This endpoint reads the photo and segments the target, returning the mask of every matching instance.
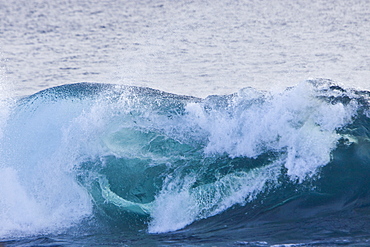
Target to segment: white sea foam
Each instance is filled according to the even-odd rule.
[[[246,89],[238,93],[225,110],[215,111],[206,110],[203,104],[188,104],[187,109],[191,122],[195,123],[209,134],[209,141],[205,149],[205,153],[210,154],[216,153],[220,154],[225,153],[232,157],[244,156],[253,158],[267,151],[286,152],[285,166],[288,170],[288,174],[293,178],[302,181],[308,176],[314,175],[318,168],[323,166],[330,161],[330,153],[335,146],[339,136],[335,130],[351,122],[351,118],[356,112],[356,103],[344,105],[340,103],[332,104],[317,98],[319,92],[310,82],[304,82],[295,87],[278,94],[267,94],[263,96],[250,89]]]
[[[228,174],[214,182],[198,186],[193,188],[196,176],[189,176],[184,179],[177,178],[172,180],[167,181],[166,185],[156,198],[151,215],[153,219],[150,223],[149,228],[149,232],[154,233],[161,233],[181,229],[195,221],[216,215],[236,204],[244,204],[251,201],[266,188],[267,182],[275,182],[280,172],[281,163],[278,161],[275,163],[261,168],[257,168],[247,172],[237,172]]]
[[[0,169],[1,178],[0,183],[0,237],[20,235],[30,235],[42,233],[55,233],[73,225],[92,214],[92,207],[90,196],[77,182],[70,163],[74,158],[72,153],[65,154],[69,150],[61,150],[63,139],[62,129],[69,124],[70,115],[66,114],[70,106],[69,104],[37,104],[37,110],[30,108],[16,108],[18,112],[13,112],[12,117],[6,125],[2,127],[4,134],[0,141],[0,154],[1,158]]]

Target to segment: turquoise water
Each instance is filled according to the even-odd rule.
[[[369,237],[367,226],[369,222],[369,123],[369,92],[341,88],[326,79],[305,82],[276,94],[246,88],[234,94],[221,96],[210,96],[204,99],[167,93],[153,89],[109,84],[71,84],[49,89],[19,100],[10,107],[7,122],[3,124],[0,148],[1,194],[0,233],[6,246],[93,245],[213,245],[238,245],[267,246],[277,244],[307,244],[314,245],[367,244]]]

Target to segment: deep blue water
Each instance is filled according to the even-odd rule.
[[[9,104],[9,114],[1,130],[0,155],[0,172],[2,176],[0,183],[0,237],[5,246],[54,246],[63,245],[82,246],[105,245],[173,246],[192,245],[219,246],[264,246],[288,244],[317,246],[348,245],[367,245],[369,240],[370,210],[369,180],[370,172],[370,123],[369,92],[340,87],[328,80],[311,80],[287,89],[279,94],[245,88],[233,94],[200,98],[171,94],[153,89],[118,85],[85,83],[65,85],[48,89]]]

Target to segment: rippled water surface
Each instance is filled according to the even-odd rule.
[[[248,86],[264,89],[280,89],[310,78],[328,78],[348,86],[369,88],[370,66],[370,17],[370,5],[367,0],[333,1],[289,1],[133,1],[98,1],[94,0],[70,1],[55,0],[51,1],[33,0],[0,1],[0,53],[2,76],[2,84],[9,84],[16,95],[29,94],[51,86],[84,81],[112,83],[146,86],[176,93],[198,96],[231,93]]]

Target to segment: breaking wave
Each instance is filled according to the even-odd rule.
[[[190,227],[209,230],[233,219],[234,228],[241,228],[248,222],[264,221],[273,222],[357,211],[353,217],[363,218],[368,215],[370,177],[370,127],[369,92],[341,88],[330,81],[318,79],[304,82],[279,93],[274,93],[245,88],[234,94],[208,97],[204,99],[171,94],[148,88],[86,83],[66,85],[48,89],[19,100],[11,106],[1,126],[0,145],[0,237],[19,236],[63,232],[72,227],[93,222],[98,227],[121,229],[122,231],[141,230],[151,233],[164,233]]]

